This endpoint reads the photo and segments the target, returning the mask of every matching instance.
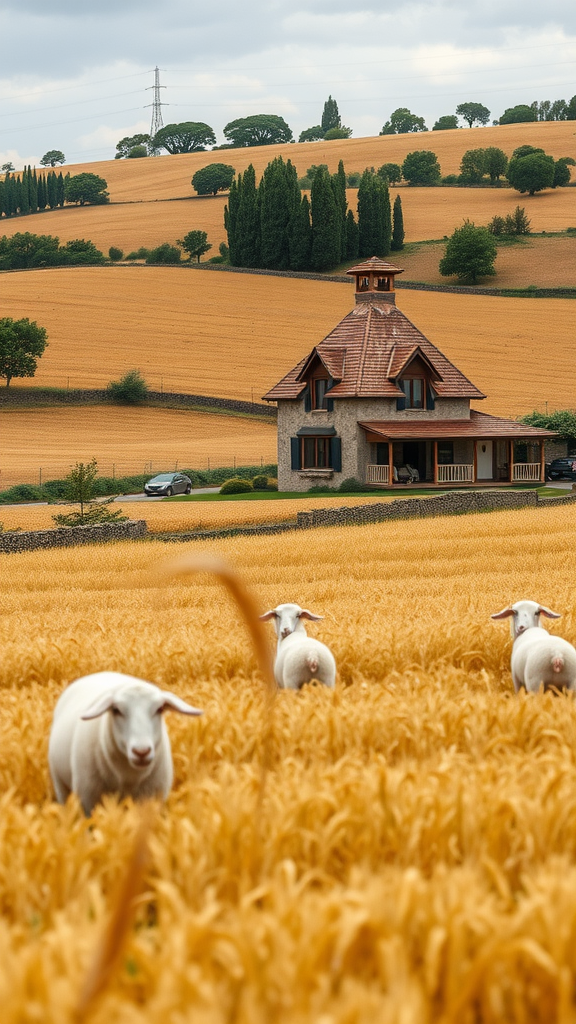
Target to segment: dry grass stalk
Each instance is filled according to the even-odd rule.
[[[151,805],[146,805],[141,809],[140,822],[129,858],[110,901],[112,910],[87,972],[74,1013],[74,1021],[83,1022],[89,1018],[99,999],[106,990],[126,944],[135,909],[135,901],[142,891],[144,875],[149,859],[148,839],[152,828],[153,816]]]

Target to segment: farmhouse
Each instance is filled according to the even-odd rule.
[[[420,332],[395,304],[395,277],[403,270],[375,256],[347,271],[356,281],[356,307],[263,398],[278,403],[278,483],[281,490],[304,491],[317,484],[335,488],[348,477],[379,487],[419,482],[434,485],[490,485],[544,481],[546,439],[555,439],[555,433],[471,410],[470,403],[487,397]]]

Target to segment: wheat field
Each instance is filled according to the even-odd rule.
[[[574,988],[576,965],[576,709],[570,697],[512,695],[508,630],[488,617],[512,600],[530,596],[565,614],[551,629],[576,640],[574,588],[576,508],[506,512],[411,523],[312,531],[293,536],[230,539],[206,545],[232,562],[255,592],[260,609],[293,599],[326,617],[309,630],[332,646],[340,669],[337,689],[278,694],[269,712],[247,635],[234,607],[211,576],[163,580],[156,567],[175,551],[157,542],[2,556],[0,814],[0,994],[3,1024],[67,1024],[73,1011],[137,830],[138,808],[107,798],[88,825],[73,799],[63,809],[52,802],[45,755],[51,711],[63,686],[79,675],[104,667],[130,672],[170,688],[205,710],[201,720],[169,719],[176,773],[174,792],[155,818],[144,888],[122,958],[90,1022],[220,1024],[374,1024],[569,1024],[576,1019]],[[266,749],[268,768],[262,795],[262,761]]]
[[[3,280],[3,305],[7,315],[32,317],[47,328],[49,343],[34,379],[37,385],[101,388],[135,366],[141,370],[151,389],[257,400],[322,339],[355,304],[352,284],[158,267],[57,269],[6,274]],[[397,291],[397,305],[488,397],[479,408],[495,415],[516,416],[536,408],[567,408],[575,404],[570,369],[574,360],[574,304],[569,300],[525,299]]]
[[[495,265],[496,277],[483,279],[483,284],[505,289],[533,286],[555,288],[576,286],[576,235],[559,237],[527,238],[516,244],[498,246]],[[400,261],[405,269],[402,281],[418,281],[436,284],[458,283],[456,278],[444,278],[439,271],[439,263],[445,249],[445,243],[415,247],[415,251],[403,251]]]
[[[115,476],[171,471],[176,468],[204,469],[211,466],[256,465],[277,462],[276,422],[185,410],[104,406],[83,406],[74,408],[55,408],[0,411],[0,490],[20,482],[38,483],[40,471],[44,480],[65,477],[75,463],[96,458],[100,475]]]

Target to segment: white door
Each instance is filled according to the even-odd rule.
[[[477,441],[477,480],[493,480],[493,442],[490,440]]]

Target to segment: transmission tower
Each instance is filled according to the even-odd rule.
[[[163,126],[162,106],[167,104],[162,104],[160,98],[160,89],[167,87],[160,85],[160,71],[156,65],[154,72],[154,86],[148,87],[146,91],[154,89],[154,99],[152,104],[145,105],[152,108],[152,115],[150,131],[151,141]]]

